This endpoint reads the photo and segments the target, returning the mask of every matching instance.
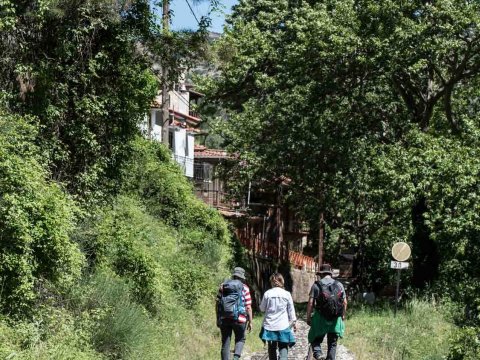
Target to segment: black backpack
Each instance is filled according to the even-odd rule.
[[[342,289],[339,283],[336,281],[327,285],[322,284],[319,280],[316,283],[320,291],[318,296],[315,300],[315,306],[317,310],[321,313],[326,320],[333,320],[343,315],[344,307],[344,303],[342,297]]]
[[[243,283],[238,280],[229,280],[222,284],[222,295],[218,305],[219,309],[219,315],[220,319],[229,319],[238,320],[240,314],[246,315],[246,311],[244,302],[243,297]]]

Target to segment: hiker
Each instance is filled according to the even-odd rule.
[[[270,278],[271,289],[265,292],[260,305],[260,310],[265,313],[263,324],[260,334],[260,337],[263,341],[268,343],[268,348],[269,360],[277,360],[277,348],[278,348],[280,360],[287,360],[288,354],[288,348],[295,344],[295,338],[291,328],[296,332],[296,316],[293,302],[291,294],[284,289],[284,277],[279,273],[274,273]]]
[[[332,278],[332,270],[330,264],[323,264],[317,273],[322,278],[313,284],[309,295],[309,299],[307,307],[307,324],[311,326],[308,335],[308,340],[312,347],[314,359],[335,360],[337,343],[338,338],[343,336],[345,328],[344,322],[347,305],[347,301],[345,291],[343,285]],[[326,358],[322,355],[321,344],[326,334],[328,350]]]
[[[250,333],[252,329],[252,317],[251,297],[249,288],[244,282],[246,281],[244,268],[236,267],[233,272],[231,281],[230,279],[221,284],[217,297],[217,304],[216,308],[217,324],[221,331],[222,344],[221,353],[221,360],[230,360],[230,344],[233,331],[235,335],[235,339],[234,360],[240,359],[246,337],[245,336],[247,329]]]

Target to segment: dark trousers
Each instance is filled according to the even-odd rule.
[[[230,360],[230,345],[231,341],[232,333],[233,332],[235,336],[235,346],[234,355],[240,357],[242,352],[245,341],[246,325],[245,323],[240,323],[225,321],[223,321],[220,327],[222,339],[221,360]]]
[[[338,334],[334,333],[328,333],[327,336],[327,344],[328,350],[326,360],[335,360],[336,354],[337,342],[338,338]],[[323,342],[325,335],[316,338],[312,343],[313,354],[315,358],[319,358],[322,353],[321,348],[321,343]]]
[[[289,344],[280,342],[273,341],[268,343],[268,348],[269,360],[287,360],[288,356],[288,345]],[[278,348],[279,352],[279,356],[277,359],[277,346]]]

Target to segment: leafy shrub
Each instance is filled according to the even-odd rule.
[[[201,300],[212,294],[212,293],[215,288],[214,275],[204,266],[198,264],[190,258],[186,257],[177,257],[175,261],[171,261],[170,265],[173,287],[180,302],[187,308],[195,308]]]
[[[112,205],[101,210],[82,231],[81,233],[76,235],[85,252],[89,254],[90,260],[95,267],[106,267],[112,269],[116,274],[129,280],[132,284],[131,291],[134,299],[140,304],[144,305],[150,312],[155,313],[159,310],[160,300],[163,292],[170,288],[168,276],[164,274],[169,272],[162,268],[163,254],[171,254],[174,250],[176,240],[171,235],[174,231],[146,213],[142,205],[132,197],[120,196]]]
[[[82,291],[76,293],[77,299],[77,309],[80,308],[84,314],[88,314],[93,322],[91,326],[92,341],[96,349],[110,358],[126,358],[128,354],[137,351],[146,344],[155,332],[155,323],[148,315],[144,308],[133,300],[130,295],[132,287],[123,279],[109,271],[104,269],[97,272],[89,278],[85,284],[77,289]]]
[[[69,234],[73,227],[75,205],[57,184],[46,181],[47,174],[37,159],[39,150],[31,142],[35,133],[32,126],[28,125],[24,119],[0,113],[0,276],[2,284],[2,294],[0,305],[3,311],[28,312],[36,296],[34,283],[42,278],[67,286],[80,275],[83,258],[76,244],[70,241]]]
[[[480,358],[480,329],[476,327],[464,327],[456,331],[451,340],[451,345],[449,354],[447,358],[449,360],[475,360]]]
[[[102,355],[96,352],[89,343],[90,339],[89,333],[77,325],[76,319],[64,309],[51,307],[42,307],[41,311],[37,313],[32,321],[23,321],[13,322],[7,319],[0,319],[0,358],[4,359],[41,360],[82,360],[105,359]]]
[[[196,228],[213,235],[217,242],[226,245],[229,240],[229,232],[225,221],[217,211],[209,207],[193,196],[193,188],[180,171],[180,167],[171,160],[169,151],[160,143],[150,142],[144,139],[138,138],[133,146],[134,150],[129,161],[123,169],[123,176],[124,192],[131,194],[135,194],[145,205],[148,212],[165,223],[176,228]]]

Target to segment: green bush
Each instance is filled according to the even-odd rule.
[[[229,231],[223,218],[194,197],[191,186],[162,146],[138,138],[134,144],[135,151],[127,167],[122,169],[123,179],[122,192],[102,208],[90,206],[84,202],[79,222],[74,222],[77,209],[73,200],[68,197],[59,185],[47,180],[48,175],[41,163],[41,154],[33,144],[35,130],[21,119],[9,117],[0,122],[0,237],[10,240],[1,242],[0,274],[3,282],[1,303],[4,311],[15,311],[23,314],[35,304],[37,310],[31,313],[30,321],[0,321],[0,356],[25,359],[167,359],[174,353],[180,359],[187,359],[194,352],[197,359],[209,359],[218,352],[218,335],[213,314],[213,301],[218,284],[226,274],[226,265],[231,257]],[[185,345],[185,339],[195,338],[202,343]]]
[[[476,360],[480,358],[480,329],[477,327],[465,327],[456,330],[450,341],[451,345],[449,354],[447,358],[449,360]]]
[[[58,184],[46,181],[47,174],[38,160],[38,149],[33,145],[34,129],[24,119],[0,113],[0,276],[2,287],[0,306],[3,311],[24,314],[28,313],[36,297],[35,286],[39,279],[46,279],[60,285],[69,286],[80,274],[83,258],[76,244],[70,241],[69,234],[73,227],[75,205]]]
[[[126,278],[131,282],[133,298],[140,304],[144,305],[150,312],[155,313],[159,310],[162,293],[170,288],[168,272],[163,267],[164,254],[170,254],[174,251],[176,239],[171,235],[175,232],[146,213],[142,205],[132,197],[120,196],[112,205],[103,209],[91,220],[89,225],[84,225],[81,232],[76,234],[83,249],[89,256],[92,267],[106,267],[111,269],[119,276]]]
[[[187,309],[196,307],[200,301],[211,295],[215,289],[216,291],[215,284],[219,284],[214,281],[216,277],[214,273],[212,273],[204,266],[197,264],[193,259],[186,257],[179,257],[170,262],[170,267],[173,285],[176,295],[180,301]]]
[[[180,170],[179,166],[171,160],[169,151],[161,144],[138,138],[134,144],[130,160],[125,166],[122,172],[123,176],[124,192],[130,194],[135,194],[145,205],[148,212],[165,223],[176,228],[198,228],[202,231],[213,235],[218,243],[227,244],[229,240],[229,232],[225,221],[216,210],[207,206],[194,196],[192,187]]]
[[[82,318],[91,322],[89,327],[93,344],[97,351],[113,359],[127,358],[129,354],[143,347],[155,333],[155,321],[150,317],[143,307],[135,302],[130,296],[131,286],[127,281],[107,270],[99,270],[89,278],[84,284],[79,287],[74,295],[76,299],[76,305],[74,309],[82,311]]]
[[[23,321],[13,322],[6,318],[0,320],[0,358],[4,359],[41,360],[91,360],[95,359],[100,360],[105,358],[94,350],[90,343],[91,341],[89,333],[77,325],[77,319],[64,309],[53,307],[42,307],[41,311],[37,313],[32,321]]]

